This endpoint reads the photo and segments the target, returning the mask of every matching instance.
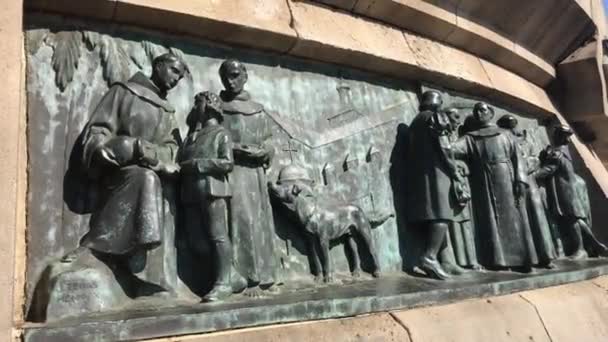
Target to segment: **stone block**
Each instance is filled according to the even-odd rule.
[[[352,10],[355,5],[358,1],[359,0],[318,0],[318,1],[327,5],[343,9],[348,11]]]
[[[593,284],[603,289],[607,292],[606,294],[608,295],[608,277],[604,276],[603,277],[599,277],[591,281]]]
[[[608,341],[608,298],[605,289],[600,288],[591,282],[582,282],[574,284],[544,289],[540,291],[533,291],[522,293],[521,296],[533,304],[543,321],[548,333],[554,341]]]
[[[406,330],[401,326],[387,313],[368,316],[345,319],[301,323],[259,328],[247,329],[233,332],[213,333],[206,335],[187,337],[178,337],[154,340],[149,342],[239,342],[243,341],[254,342],[281,342],[285,341],[296,342],[325,341],[358,342],[411,342]]]
[[[393,312],[394,316],[409,330],[412,341],[441,342],[448,340],[452,342],[521,341],[551,341],[544,329],[542,322],[531,305],[517,295],[510,295],[484,300],[477,300],[441,306],[413,310],[409,311]]]
[[[456,23],[456,16],[455,11],[449,11],[424,1],[416,0],[393,0],[385,1],[359,0],[353,10],[356,13],[383,21],[392,25],[410,30],[428,37],[442,41],[455,29]]]
[[[12,341],[13,323],[21,321],[21,304],[23,284],[22,279],[23,274],[15,274],[15,263],[20,264],[21,260],[16,260],[15,255],[22,255],[23,250],[16,252],[15,247],[16,236],[21,237],[16,241],[20,241],[25,230],[25,213],[24,202],[18,203],[23,199],[26,187],[25,182],[27,171],[23,161],[27,159],[25,148],[25,106],[23,102],[25,95],[25,62],[23,58],[23,0],[18,0],[0,1],[0,50],[2,54],[0,61],[0,72],[4,83],[1,103],[0,120],[2,124],[2,139],[0,158],[0,187],[2,191],[0,198],[0,229],[3,237],[0,241],[0,258],[3,262],[0,274],[0,291],[2,295],[0,299],[0,341]]]
[[[607,32],[606,12],[604,6],[603,0],[589,0],[591,11],[590,16],[594,22],[597,28],[599,37],[605,37]],[[584,5],[586,1],[580,1],[580,0],[576,2],[583,8],[588,15],[587,9]]]
[[[53,12],[57,12],[74,15],[88,17],[92,17],[104,20],[111,20],[113,17],[114,11],[116,4],[116,0],[88,0],[84,1],[64,0],[26,0],[24,1],[26,9]]]
[[[601,55],[600,43],[595,42],[590,42],[573,53],[557,66],[562,93],[558,95],[562,106],[564,114],[568,120],[576,120],[582,116],[593,115],[606,112],[605,95],[605,82],[600,71],[601,70],[598,61]]]
[[[412,51],[417,64],[422,70],[430,70],[444,74],[460,81],[465,81],[470,84],[463,89],[467,91],[474,91],[481,94],[485,91],[484,88],[492,88],[492,84],[485,71],[481,63],[479,58],[449,46],[418,36],[412,34],[404,33],[405,38]],[[454,81],[439,79],[438,84],[448,86]]]
[[[59,320],[70,317],[77,317],[83,314],[88,314],[116,309],[127,304],[130,300],[121,286],[117,281],[114,273],[107,265],[86,251],[76,261],[69,263],[55,262],[47,267],[43,273],[37,287],[29,314],[31,320]]]
[[[551,64],[557,63],[567,55],[572,47],[580,44],[581,37],[592,37],[594,29],[592,21],[574,1],[568,0],[556,0],[538,8],[534,11],[530,11],[525,22],[520,25],[518,30],[513,33],[513,39],[519,44],[529,49]]]
[[[524,75],[527,79],[534,80],[534,83],[538,85],[547,86],[556,78],[556,72],[555,67],[527,48],[515,43],[512,53],[522,57],[520,58],[514,58],[510,60],[511,65],[513,65],[515,69],[513,70],[527,70]],[[504,64],[503,58],[498,58],[502,65]],[[505,58],[511,58],[508,54]]]
[[[247,0],[225,1],[205,0],[201,1],[179,0],[170,1],[156,0],[118,0],[114,18],[116,21],[167,30],[172,32],[185,33],[205,38],[239,45],[250,46],[273,51],[285,52],[293,45],[296,38],[296,33],[290,26],[291,17],[288,5],[285,0]]]
[[[601,3],[601,1],[593,0],[574,0],[589,17],[593,17],[592,10],[594,3]]]
[[[416,63],[412,52],[404,39],[401,31],[392,27],[382,24],[373,22],[364,18],[356,17],[349,13],[320,5],[301,2],[291,2],[295,30],[299,33],[299,40],[291,51],[292,54],[297,56],[357,67],[399,77],[411,76]]]
[[[452,1],[395,0],[388,1],[359,0],[354,8],[354,12],[419,34],[429,38],[450,44],[500,65],[521,75],[541,86],[545,86],[556,77],[554,67],[529,51],[515,48],[516,44],[512,37],[513,29],[523,23],[528,15],[524,7],[529,8],[531,3],[538,7],[538,2],[528,2],[526,6],[514,6],[509,2],[489,6],[480,1],[464,1],[457,4]],[[503,16],[506,11],[514,15]],[[500,29],[510,23],[512,27]]]
[[[544,111],[554,113],[559,112],[556,108],[546,92],[541,88],[531,83],[522,77],[501,67],[489,62],[482,60],[481,62],[494,88],[500,91],[502,94],[495,95],[498,100],[503,97],[505,93],[510,95],[524,107],[533,112]]]

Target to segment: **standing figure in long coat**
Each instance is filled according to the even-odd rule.
[[[248,282],[248,287],[270,288],[275,282],[278,265],[274,247],[275,230],[265,171],[269,168],[275,151],[269,143],[271,136],[271,118],[265,111],[262,105],[252,100],[250,95],[244,88],[248,76],[246,68],[240,61],[230,59],[223,62],[219,71],[225,89],[220,94],[224,115],[223,125],[231,135],[233,142],[234,168],[230,176],[230,180],[233,191],[231,202],[231,226],[235,268]]]
[[[492,124],[494,110],[484,103],[477,103],[474,107],[473,114],[478,129],[467,133],[464,137],[451,144],[450,153],[456,157],[464,157],[470,166],[472,195],[476,226],[479,230],[478,235],[482,246],[480,252],[482,265],[492,268],[523,267],[528,270],[538,262],[531,232],[523,218],[525,208],[521,205],[527,186],[527,179],[522,158],[517,146],[508,132]]]
[[[149,78],[138,72],[129,81],[114,83],[96,108],[85,128],[83,146],[83,161],[91,177],[98,181],[100,193],[100,198],[91,216],[89,232],[81,239],[80,246],[126,262],[133,257],[157,248],[163,243],[165,221],[174,219],[166,217],[165,197],[163,190],[168,175],[177,174],[178,168],[174,162],[178,146],[179,129],[174,116],[175,109],[166,101],[167,92],[176,86],[187,70],[186,65],[177,57],[171,54],[165,54],[154,59],[152,76]],[[142,280],[168,290],[169,283],[148,259],[145,265],[139,265],[143,270],[131,270]],[[165,263],[156,259],[156,263]]]
[[[449,225],[453,222],[454,217],[453,206],[453,198],[450,194],[452,183],[452,176],[450,166],[439,141],[448,139],[449,120],[445,112],[441,111],[442,102],[441,95],[435,91],[426,91],[422,96],[419,113],[412,122],[409,129],[406,160],[407,160],[407,185],[405,198],[408,223],[415,226],[423,227],[428,231],[426,247],[418,266],[428,275],[440,279],[446,279],[450,277],[438,260],[438,255],[446,246],[446,238]]]
[[[596,255],[604,255],[608,254],[608,248],[595,237],[591,229],[591,217],[590,206],[586,184],[582,178],[575,173],[571,155],[568,147],[573,131],[567,126],[558,126],[555,130],[553,136],[553,146],[549,146],[540,154],[542,168],[536,173],[537,177],[547,179],[547,194],[550,211],[557,221],[560,227],[568,230],[571,236],[574,253],[570,254],[573,259],[587,258],[588,254],[584,247],[586,242]]]
[[[521,155],[525,172],[528,177],[527,181],[528,187],[526,194],[526,210],[528,214],[524,219],[528,221],[531,230],[533,235],[540,266],[548,268],[555,268],[553,260],[557,258],[554,243],[554,238],[544,205],[541,196],[540,190],[534,174],[538,169],[540,165],[538,159],[534,154],[532,150],[532,145],[527,139],[527,135],[526,131],[518,127],[518,120],[510,114],[506,114],[499,119],[497,123],[499,127],[503,128],[510,131],[519,148]]]

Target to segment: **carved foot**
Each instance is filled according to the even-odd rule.
[[[580,249],[570,256],[570,259],[575,260],[579,260],[584,259],[588,257],[588,255],[586,251],[582,249]]]
[[[319,283],[321,283],[323,280],[323,276],[319,274],[315,275],[313,279],[314,279],[314,282]]]
[[[252,298],[260,298],[264,297],[264,291],[260,288],[256,286],[256,287],[247,288],[243,293],[244,296]]]
[[[608,248],[606,245],[599,243],[597,247],[596,246],[596,251],[599,257],[607,257],[608,255]]]
[[[225,284],[219,284],[214,286],[214,287],[208,294],[203,297],[202,301],[205,302],[215,302],[223,300],[229,297],[233,292],[232,286]]]
[[[278,294],[281,292],[281,288],[275,283],[268,286],[267,287],[261,286],[262,290],[263,290],[267,293],[272,294]]]
[[[431,259],[427,257],[423,257],[421,262],[420,267],[429,277],[433,277],[440,280],[445,280],[451,277],[441,266],[439,262],[436,260]]]
[[[484,267],[479,264],[474,264],[471,266],[471,270],[476,271],[484,271]]]
[[[376,270],[372,272],[372,276],[375,278],[380,278],[381,276],[381,274],[379,270]]]
[[[334,277],[333,274],[329,274],[324,276],[324,282],[328,284],[334,283],[336,282]]]
[[[522,273],[533,273],[534,271],[533,267],[530,265],[526,265],[524,266],[520,269]]]
[[[360,278],[361,276],[361,270],[359,269],[355,270],[351,273],[351,274],[353,278]]]
[[[539,266],[546,269],[555,269],[557,267],[555,263],[552,262],[554,261],[551,261],[540,264]]]
[[[242,292],[246,289],[248,284],[246,279],[241,275],[233,269],[231,272],[231,284],[232,292],[234,293],[238,293]]]
[[[441,265],[446,272],[451,275],[461,275],[468,272],[467,271],[467,270],[455,264],[451,263],[445,263]]]

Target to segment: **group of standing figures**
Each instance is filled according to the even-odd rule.
[[[570,257],[576,259],[588,257],[587,249],[594,255],[604,255],[608,250],[592,233],[589,201],[585,182],[574,172],[573,163],[568,147],[573,132],[568,126],[557,126],[553,132],[553,143],[535,157],[525,131],[519,128],[516,118],[510,115],[503,116],[494,124],[494,110],[485,103],[476,103],[472,116],[465,119],[454,108],[443,109],[441,95],[434,91],[427,91],[422,96],[419,114],[410,125],[407,150],[408,166],[406,203],[407,217],[410,224],[427,230],[427,244],[418,266],[428,275],[442,280],[465,271],[459,266],[469,266],[475,269],[513,269],[528,272],[534,267],[554,268],[553,260],[564,255],[562,236],[567,237],[573,251]]]
[[[99,185],[100,197],[91,217],[89,232],[82,238],[79,250],[64,257],[64,261],[73,260],[81,251],[90,251],[129,264],[135,257],[162,245],[164,224],[169,219],[166,208],[166,183],[180,178],[179,202],[188,241],[195,252],[205,253],[211,244],[213,267],[217,273],[214,286],[204,299],[208,301],[220,300],[235,292],[240,292],[248,288],[258,290],[271,288],[275,282],[274,229],[265,173],[273,158],[273,149],[265,143],[270,137],[270,123],[262,105],[252,101],[244,86],[247,80],[247,72],[243,64],[235,60],[225,60],[219,71],[224,90],[218,95],[208,92],[198,94],[187,120],[189,132],[182,144],[172,106],[166,100],[167,92],[176,86],[188,70],[184,62],[173,54],[164,54],[154,59],[151,78],[137,72],[129,81],[114,84],[96,107],[84,131],[83,156],[86,169]],[[229,210],[228,202],[235,210]]]
[[[215,279],[212,289],[203,298],[207,301],[221,300],[236,292],[248,291],[254,293],[275,288],[277,265],[274,243],[275,232],[266,173],[272,162],[271,121],[261,104],[253,101],[244,87],[248,77],[245,66],[237,60],[225,60],[218,71],[225,90],[218,95],[208,92],[198,94],[187,120],[188,134],[182,143],[172,107],[166,100],[167,93],[189,72],[185,63],[175,55],[165,54],[154,58],[151,77],[138,72],[130,80],[113,84],[92,114],[83,132],[83,162],[88,174],[99,186],[98,201],[92,213],[89,232],[83,237],[77,250],[65,256],[62,261],[69,262],[85,250],[131,268],[132,260],[162,245],[166,221],[174,219],[167,208],[168,183],[179,179],[179,215],[193,251],[201,255],[211,250]],[[419,267],[431,276],[444,279],[461,270],[457,265],[492,268],[552,266],[552,260],[562,253],[559,236],[549,223],[537,181],[546,183],[548,208],[556,222],[571,233],[576,258],[585,257],[584,241],[590,245],[594,254],[604,253],[607,249],[591,234],[589,208],[584,182],[574,173],[567,145],[571,131],[563,126],[555,131],[555,145],[546,149],[539,159],[531,155],[513,117],[504,119],[504,129],[492,124],[493,110],[482,102],[475,106],[472,125],[462,126],[457,110],[444,110],[439,92],[426,92],[422,97],[421,110],[409,129],[408,160],[407,217],[412,224],[428,230],[428,243]],[[355,206],[343,207],[338,215],[327,209],[322,216],[313,195],[302,191],[306,186],[285,187],[286,203],[324,244],[352,230],[351,224],[341,227],[330,220],[344,220],[367,233],[371,222]],[[322,248],[324,274],[330,267],[327,250]],[[369,251],[375,256],[373,241],[369,236]],[[451,244],[445,239],[449,230]],[[271,186],[276,194],[280,188]],[[141,279],[145,283],[155,280]]]

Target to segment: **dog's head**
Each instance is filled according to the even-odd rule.
[[[316,199],[314,196],[312,188],[304,182],[290,181],[291,182],[269,183],[269,193],[274,204],[279,206],[284,209],[286,215],[299,223],[305,225],[312,212],[314,212],[315,208]]]
[[[312,189],[306,184],[298,182],[293,182],[275,183],[269,182],[268,184],[270,196],[292,211],[295,211],[295,205],[297,201],[300,196],[312,196]]]

